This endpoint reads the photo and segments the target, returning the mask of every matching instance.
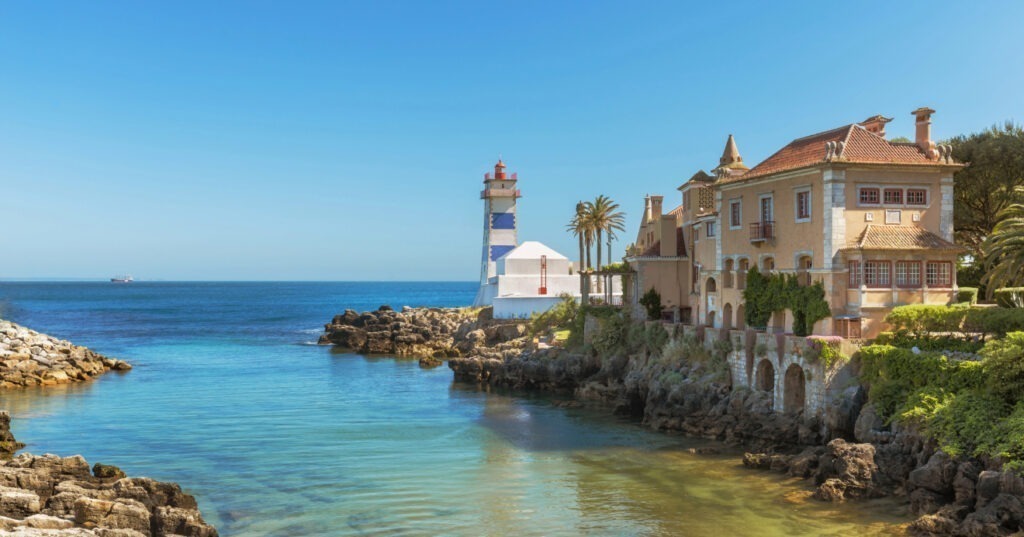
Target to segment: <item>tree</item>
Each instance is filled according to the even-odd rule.
[[[639,304],[645,308],[649,320],[658,320],[661,318],[662,306],[660,294],[652,287],[639,299]]]
[[[606,196],[600,195],[592,202],[585,203],[586,220],[596,239],[597,270],[601,270],[602,260],[602,240],[605,233],[610,235],[617,231],[624,231],[624,214],[619,210],[619,205]],[[599,277],[597,284],[598,292],[601,292],[601,281]]]
[[[581,271],[585,269],[584,264],[584,248],[585,242],[588,242],[585,236],[589,233],[587,226],[586,211],[586,205],[581,201],[576,204],[576,212],[567,227],[572,234],[578,238],[579,246],[579,262]],[[581,276],[580,283],[580,288],[581,296],[583,293],[584,282]]]
[[[983,259],[982,244],[995,228],[1001,213],[1015,201],[1015,189],[1024,185],[1024,129],[1008,121],[1003,127],[995,126],[985,131],[967,136],[959,136],[948,141],[953,147],[953,156],[959,161],[969,165],[954,174],[954,224],[957,242],[970,250],[975,259]]]
[[[1014,192],[1018,201],[1005,207],[997,216],[999,220],[992,232],[984,241],[981,248],[984,256],[986,272],[982,279],[989,294],[1001,287],[1024,285],[1024,187],[1018,187]]]

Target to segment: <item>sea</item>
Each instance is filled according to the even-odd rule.
[[[893,500],[829,504],[811,500],[808,482],[741,467],[739,452],[705,441],[650,430],[595,403],[573,408],[562,404],[568,396],[492,390],[455,382],[448,367],[422,368],[415,360],[359,355],[315,344],[326,322],[345,309],[368,310],[382,306],[465,306],[474,299],[476,282],[144,282],[126,284],[103,282],[0,282],[0,317],[131,362],[135,369],[72,385],[0,392],[0,407],[12,412],[14,434],[32,453],[81,454],[91,463],[115,464],[131,475],[176,482],[196,497],[204,517],[225,536],[797,536],[891,535],[909,520],[905,505]],[[716,455],[696,455],[694,449],[711,446],[723,450]]]

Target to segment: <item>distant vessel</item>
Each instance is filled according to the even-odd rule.
[[[111,277],[110,281],[113,283],[130,283],[134,281],[132,275],[124,275],[120,276]]]

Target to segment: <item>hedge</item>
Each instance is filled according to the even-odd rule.
[[[956,303],[976,304],[978,299],[979,289],[975,287],[960,287],[958,291]]]
[[[1011,288],[1002,288],[995,291],[994,296],[996,303],[1000,306],[1006,308],[1024,308],[1024,287],[1013,287]]]
[[[916,305],[898,306],[889,313],[885,320],[897,330],[906,330],[919,337],[930,332],[977,332],[1001,336],[1012,331],[1024,331],[1024,308],[982,307],[973,307],[968,304],[955,304],[950,306],[938,305]]]

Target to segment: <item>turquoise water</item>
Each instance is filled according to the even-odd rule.
[[[82,454],[90,461],[117,464],[130,474],[178,482],[198,498],[204,517],[228,536],[380,535],[808,535],[891,534],[892,524],[905,521],[901,507],[890,502],[833,506],[806,500],[805,485],[771,474],[742,470],[735,454],[696,456],[686,452],[696,441],[649,431],[597,408],[564,409],[547,397],[482,391],[476,387],[454,383],[448,368],[421,369],[415,361],[353,355],[312,344],[326,321],[346,307],[369,309],[381,304],[457,306],[473,300],[474,283],[142,283],[119,286],[105,283],[0,283],[0,316],[132,362],[136,369],[84,384],[0,393],[0,407],[12,410],[14,433],[34,453]]]

